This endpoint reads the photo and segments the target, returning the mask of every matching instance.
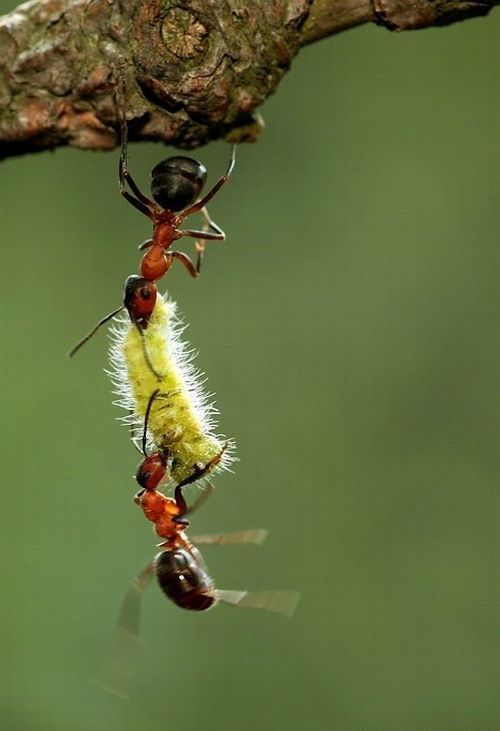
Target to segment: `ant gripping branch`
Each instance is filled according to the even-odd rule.
[[[153,236],[141,244],[139,250],[146,250],[140,265],[140,275],[150,281],[155,281],[163,277],[177,258],[195,279],[199,274],[206,240],[225,240],[225,233],[209,216],[205,207],[228,180],[233,170],[235,162],[235,145],[233,145],[230,161],[226,172],[203,198],[198,199],[206,181],[207,172],[205,166],[195,159],[184,156],[175,156],[167,158],[156,165],[151,172],[151,192],[153,200],[144,195],[135,182],[128,169],[127,137],[128,131],[124,116],[121,127],[121,152],[119,166],[120,193],[128,202],[149,218],[153,224]],[[196,238],[197,262],[195,266],[187,253],[176,251],[169,251],[171,244],[182,237]],[[201,212],[205,219],[207,230],[180,229],[179,227],[186,218],[197,212]],[[127,184],[131,191],[126,189]]]
[[[141,303],[140,321],[131,311],[127,297],[127,285],[131,277],[125,282],[125,297],[123,305],[101,319],[93,329],[70,350],[69,357],[73,356],[102,326],[126,307],[133,321],[141,331],[146,329],[156,301],[157,287],[156,282],[166,274],[176,258],[181,262],[194,279],[199,276],[206,241],[211,240],[225,241],[225,233],[209,216],[206,206],[229,179],[235,164],[236,146],[233,145],[228,168],[205,196],[198,198],[205,184],[207,172],[205,166],[195,159],[184,156],[172,156],[158,163],[151,172],[151,188],[152,200],[141,191],[128,169],[128,131],[126,119],[123,112],[121,127],[121,151],[119,163],[119,186],[121,195],[132,205],[151,220],[153,225],[152,237],[141,243],[138,250],[146,250],[140,264],[140,276],[146,295]],[[195,264],[185,252],[170,250],[173,242],[183,237],[196,238],[197,259]],[[199,211],[205,218],[204,230],[184,229],[179,227],[185,219]]]

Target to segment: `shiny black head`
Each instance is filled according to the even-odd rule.
[[[206,169],[203,164],[191,158],[182,156],[175,156],[166,159],[155,166],[152,171],[151,192],[154,199],[163,209],[175,212],[180,212],[193,203],[198,197],[205,183],[207,174]]]

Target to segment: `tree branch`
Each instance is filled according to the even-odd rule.
[[[325,37],[367,22],[372,22],[393,31],[415,30],[431,26],[443,26],[473,17],[487,15],[493,6],[499,4],[500,0],[332,0],[315,0],[312,5],[308,17],[303,26],[301,33],[301,46]]]
[[[94,149],[110,149],[118,144],[121,102],[119,98],[120,78],[124,78],[127,97],[125,101],[132,139],[154,139],[190,149],[220,136],[232,141],[254,140],[262,127],[254,112],[275,89],[301,46],[365,22],[373,22],[392,30],[405,30],[449,23],[489,12],[500,0],[251,0],[31,0],[0,19],[0,158],[65,145]]]

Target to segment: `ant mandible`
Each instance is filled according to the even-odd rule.
[[[132,274],[125,282],[125,296],[123,304],[100,320],[94,328],[69,351],[70,358],[105,324],[126,307],[134,324],[141,330],[146,329],[156,301],[157,289],[156,281],[163,277],[177,258],[194,278],[199,277],[206,240],[225,241],[225,233],[209,216],[206,206],[229,179],[235,164],[236,146],[233,145],[228,168],[205,196],[198,199],[206,181],[207,172],[205,166],[195,159],[184,156],[172,156],[158,163],[151,172],[151,188],[152,200],[141,191],[128,169],[128,131],[126,119],[123,113],[121,127],[121,152],[119,162],[119,185],[121,196],[153,222],[153,236],[138,246],[140,251],[146,250],[140,264],[140,277]],[[195,264],[185,252],[169,250],[173,242],[183,237],[196,238],[197,259]],[[185,229],[178,228],[186,218],[199,211],[204,217],[205,225],[203,230]]]

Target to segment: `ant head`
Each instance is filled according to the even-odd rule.
[[[155,306],[157,295],[157,287],[154,281],[150,281],[136,275],[132,275],[127,278],[124,287],[124,305],[128,312],[132,322],[142,329],[146,329]]]
[[[152,170],[151,192],[154,199],[163,209],[175,212],[180,212],[193,203],[198,197],[206,181],[207,171],[203,164],[191,158],[182,156],[174,156],[158,163]]]
[[[152,490],[156,489],[166,476],[167,472],[167,464],[164,455],[160,452],[157,452],[145,457],[139,466],[136,475],[136,480],[143,489],[148,490]]]

